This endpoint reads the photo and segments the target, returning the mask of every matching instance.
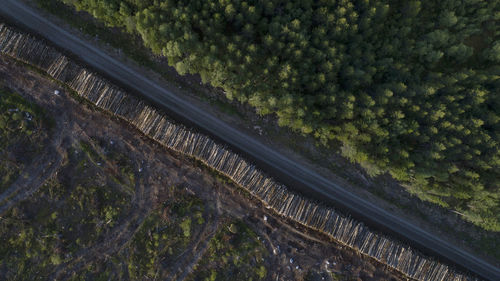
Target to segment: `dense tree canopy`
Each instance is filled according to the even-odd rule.
[[[368,168],[372,174],[388,171],[395,178],[409,184],[409,190],[422,198],[462,212],[467,219],[487,229],[500,231],[500,1],[462,0],[423,1],[411,0],[211,0],[62,0],[88,12],[112,26],[126,27],[129,32],[136,32],[155,53],[164,55],[179,73],[199,73],[204,81],[225,90],[227,98],[249,103],[261,114],[275,114],[281,124],[304,134],[312,134],[325,144],[334,139],[343,142],[343,154]]]

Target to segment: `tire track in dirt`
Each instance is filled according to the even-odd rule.
[[[94,245],[89,248],[80,250],[70,262],[57,267],[50,279],[55,280],[65,280],[71,277],[71,274],[81,271],[87,265],[92,261],[100,260],[109,257],[123,249],[132,239],[142,224],[143,220],[147,217],[151,210],[151,197],[146,194],[148,191],[145,186],[149,185],[149,176],[144,177],[136,173],[135,192],[132,199],[132,205],[129,212],[125,214],[119,224],[112,229],[110,234],[106,235],[105,240]],[[121,190],[127,190],[123,186]],[[146,170],[144,174],[148,174]]]
[[[222,221],[217,212],[217,216],[216,216],[206,223],[203,229],[197,237],[193,241],[191,244],[181,256],[181,259],[177,262],[172,267],[176,271],[169,275],[165,280],[170,281],[176,280],[177,281],[183,280],[192,272],[199,261],[203,256],[207,249],[209,248],[210,242],[215,235],[222,224]]]

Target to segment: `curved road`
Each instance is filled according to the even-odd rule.
[[[302,191],[314,194],[340,206],[359,217],[363,217],[375,225],[396,234],[413,245],[441,257],[473,272],[484,278],[492,280],[500,280],[500,269],[445,241],[392,214],[330,181],[308,168],[275,151],[248,135],[243,133],[171,92],[161,87],[151,80],[104,53],[90,44],[47,20],[36,11],[15,0],[1,0],[0,9],[0,14],[19,22],[28,28],[43,36],[59,47],[76,55],[84,62],[122,84],[145,96],[150,100],[194,124],[198,126],[205,131],[219,138],[233,147],[244,152],[267,167],[272,167],[278,175],[278,179],[287,182],[294,181],[300,186]]]

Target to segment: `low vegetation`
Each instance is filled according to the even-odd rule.
[[[91,159],[80,149],[76,148],[69,151],[70,161],[60,172],[61,176],[53,178],[46,182],[36,194],[11,209],[0,221],[0,276],[4,276],[8,280],[45,280],[49,274],[54,271],[55,267],[70,260],[83,251],[92,247],[99,241],[103,241],[112,229],[127,212],[130,207],[130,196],[121,190],[107,185],[100,180],[102,176],[91,163]]]
[[[14,207],[0,218],[0,275],[8,280],[45,280],[57,270],[58,266],[72,263],[78,256],[89,252],[100,243],[112,243],[109,238],[135,210],[132,198],[135,192],[136,177],[131,159],[124,154],[122,149],[103,140],[80,141],[67,150],[68,160],[55,177],[51,178],[32,196]],[[171,186],[168,199],[154,209],[142,221],[137,230],[120,251],[115,251],[111,259],[95,258],[81,269],[70,274],[72,280],[123,278],[130,280],[145,279],[168,275],[179,258],[188,251],[199,238],[200,233],[210,218],[204,215],[205,206],[203,201],[179,188]]]
[[[265,260],[269,254],[257,236],[247,225],[240,221],[235,221],[224,226],[210,242],[210,246],[205,255],[198,265],[197,270],[188,280],[208,280],[212,281],[219,280],[264,280],[267,276],[267,270]]]
[[[35,194],[11,209],[0,220],[0,275],[9,280],[45,280],[62,265],[71,264],[78,256],[86,254],[101,243],[114,243],[107,240],[134,211],[133,201],[135,178],[131,161],[117,147],[103,141],[93,140],[79,142],[67,151],[68,161],[55,176],[46,182]],[[182,188],[171,187],[165,193],[170,195],[165,201],[158,205],[146,216],[128,241],[108,258],[94,258],[82,268],[69,274],[72,280],[105,280],[117,278],[128,280],[150,279],[165,277],[176,271],[175,266],[200,239],[200,235],[207,223],[214,223],[211,215],[205,213],[205,203],[197,197],[189,194]],[[240,220],[222,227],[212,240],[199,268],[194,274],[199,277],[209,274],[210,279],[217,275],[217,280],[231,280],[235,276],[248,280],[261,280],[268,274],[263,258],[268,254],[253,231]]]
[[[195,241],[205,222],[203,215],[203,202],[196,197],[183,195],[181,193],[172,201],[166,201],[159,208],[146,218],[143,224],[124,253],[127,253],[129,275],[132,280],[136,280],[142,278],[159,278],[163,277],[172,270],[171,266],[175,264],[188,248],[189,244]]]
[[[0,88],[0,192],[4,191],[19,175],[25,166],[42,148],[42,142],[49,132],[51,122],[40,107],[28,101],[18,94],[8,89]]]
[[[203,218],[203,202],[195,197],[182,195],[182,192],[176,192],[177,198],[172,201],[165,202],[145,218],[136,232],[121,250],[108,259],[102,260],[98,259],[85,266],[83,270],[74,274],[71,280],[107,279],[136,280],[152,280],[156,278],[163,278],[173,271],[171,267],[177,262],[180,256],[188,250],[191,243],[195,242],[200,231],[205,222]]]

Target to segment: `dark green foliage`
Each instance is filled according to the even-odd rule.
[[[114,26],[122,27],[141,36],[145,44],[158,54],[165,56],[180,73],[199,73],[203,81],[224,89],[228,98],[250,103],[261,114],[276,114],[279,124],[305,134],[311,134],[324,143],[334,140],[342,140],[344,155],[370,169],[372,174],[388,171],[393,177],[410,185],[410,191],[422,198],[459,211],[469,220],[489,230],[500,230],[500,149],[500,81],[500,35],[498,31],[500,1],[465,1],[449,0],[439,1],[365,0],[309,1],[256,0],[246,1],[174,1],[123,1],[63,0]]]

